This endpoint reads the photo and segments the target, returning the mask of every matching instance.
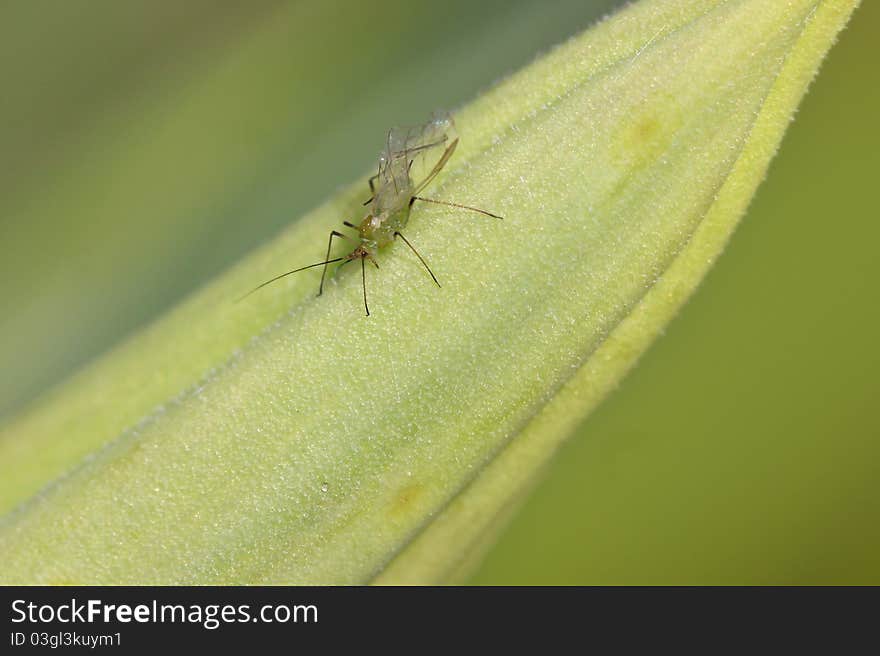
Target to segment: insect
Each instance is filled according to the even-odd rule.
[[[425,260],[401,231],[407,227],[413,204],[418,201],[448,206],[479,213],[498,219],[503,217],[482,209],[457,203],[429,198],[420,195],[445,166],[453,154],[459,142],[452,118],[448,113],[438,113],[422,126],[392,128],[387,134],[384,148],[379,159],[377,173],[368,180],[371,196],[363,203],[370,209],[358,225],[344,220],[344,226],[357,232],[356,238],[333,229],[330,233],[326,255],[323,261],[292,270],[266,281],[249,292],[242,299],[265,286],[289,275],[319,266],[323,267],[318,296],[322,295],[328,265],[342,261],[337,270],[349,262],[361,260],[364,305],[366,316],[370,316],[366,284],[366,260],[379,269],[375,253],[400,238],[416,256],[439,288],[439,281]],[[352,242],[356,245],[347,256],[330,259],[334,238],[341,238]]]

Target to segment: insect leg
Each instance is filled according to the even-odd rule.
[[[425,267],[438,287],[441,287],[440,283],[424,259],[406,238],[399,232],[395,232],[394,235],[396,237],[400,237],[406,244],[414,253]]]
[[[498,219],[503,219],[503,217],[479,208],[446,201],[442,201],[418,196],[413,196],[410,200],[410,206],[417,200],[431,203],[444,205],[477,212]]]
[[[362,275],[363,293],[366,316],[370,316],[367,300],[366,284],[365,269],[365,257],[361,257],[362,269]]]
[[[332,245],[332,241],[334,237],[341,237],[352,241],[356,241],[350,237],[333,229],[329,236],[327,254],[325,258],[325,261],[329,262],[329,258]],[[318,296],[322,295],[323,291],[323,285],[325,280],[328,263],[325,263],[322,273]]]
[[[368,184],[370,188],[371,193],[371,197],[362,204],[365,206],[372,202],[375,197],[375,181],[380,177],[381,173],[381,160],[378,166],[377,173],[368,179]]]
[[[369,205],[373,201],[375,197],[375,185],[374,181],[380,177],[380,174],[377,173],[368,180],[371,192],[371,196],[367,200],[362,203],[363,206]]]

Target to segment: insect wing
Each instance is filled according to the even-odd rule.
[[[455,138],[447,147],[438,161],[426,177],[416,186],[412,192],[414,196],[419,194],[425,187],[427,187],[437,174],[443,169],[453,153],[458,143],[458,138]]]
[[[443,158],[451,143],[456,140],[455,128],[451,117],[447,114],[435,114],[429,122],[419,126],[400,127],[392,129],[388,134],[380,170],[384,171],[383,182],[387,182],[410,191],[430,176],[436,175],[435,167]]]

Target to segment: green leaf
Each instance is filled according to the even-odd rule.
[[[361,316],[359,271],[344,271],[319,300],[313,297],[318,274],[294,275],[237,305],[231,301],[257,282],[320,258],[330,228],[359,216],[363,182],[314,212],[164,318],[84,372],[0,435],[0,480],[17,471],[25,478],[92,451],[88,460],[4,519],[0,531],[4,583],[263,583],[441,582],[453,579],[472,563],[561,442],[622,377],[696,286],[741,217],[819,63],[857,3],[852,1],[645,2],[627,8],[512,77],[456,115],[462,144],[430,191],[432,196],[499,211],[504,223],[436,206],[416,207],[407,233],[445,285],[437,291],[413,255],[396,245],[384,251],[368,280],[373,317]]]

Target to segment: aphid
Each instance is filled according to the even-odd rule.
[[[324,266],[317,296],[322,295],[328,264],[342,262],[337,269],[354,260],[361,260],[363,293],[366,316],[370,315],[367,299],[365,265],[367,259],[378,269],[375,255],[377,250],[391,244],[399,237],[413,252],[439,287],[440,283],[424,259],[401,231],[407,226],[413,204],[417,201],[439,204],[476,212],[498,219],[502,217],[482,209],[457,203],[427,198],[419,195],[433,180],[449,161],[459,141],[450,114],[434,114],[430,121],[420,126],[393,128],[387,134],[384,149],[379,159],[377,173],[368,180],[371,196],[364,204],[371,209],[358,225],[343,220],[344,226],[358,232],[356,238],[335,230],[331,231],[324,261],[298,268],[275,277],[263,283],[250,292],[246,296],[269,284],[289,275],[314,267]],[[334,236],[354,242],[356,246],[347,256],[330,259]]]

